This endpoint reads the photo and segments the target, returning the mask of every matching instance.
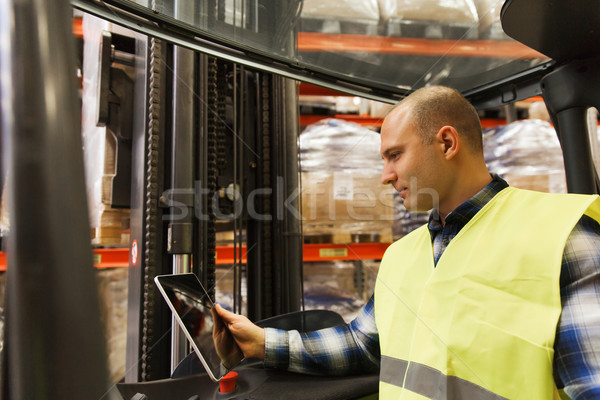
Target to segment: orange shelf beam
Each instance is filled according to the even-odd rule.
[[[129,248],[108,248],[106,249],[94,249],[93,251],[94,267],[101,269],[112,268],[129,267]]]
[[[311,125],[320,121],[324,119],[331,118],[333,118],[333,116],[320,115],[300,115],[299,118],[299,122],[300,126],[305,127],[309,125]]]
[[[234,264],[234,246],[217,246],[216,251],[215,264]],[[242,252],[241,256],[242,258],[241,263],[246,263],[246,246],[242,246],[241,252]],[[237,262],[240,263],[239,256],[239,250],[238,248]]]
[[[361,125],[366,126],[375,126],[380,127],[382,124],[384,118],[374,117],[368,115],[344,114],[336,114],[333,118],[343,119],[347,121],[354,122]]]
[[[303,244],[303,260],[306,262],[340,260],[375,260],[380,259],[390,243],[353,243],[349,244]],[[216,260],[216,264],[231,264],[234,262],[233,251],[233,247],[229,246],[221,246],[216,248],[217,255]],[[246,263],[246,247],[242,246],[242,263]]]
[[[331,89],[307,83],[300,82],[298,91],[299,95],[320,96],[330,96],[337,97],[342,96],[346,97],[355,96],[345,93],[341,92]]]
[[[506,119],[500,118],[482,118],[481,121],[482,128],[485,129],[503,125],[506,125],[507,123]]]
[[[114,268],[129,267],[129,248],[111,248],[109,249],[93,249],[93,259],[94,267],[101,269],[110,268]],[[7,265],[6,252],[0,252],[0,271],[6,271]]]
[[[346,260],[376,260],[381,259],[385,251],[391,243],[353,243],[349,244],[303,244],[303,259],[305,262],[316,261]]]
[[[303,258],[305,262],[320,261],[343,260],[380,260],[390,243],[354,243],[350,244],[303,244]],[[99,269],[114,268],[123,268],[129,266],[129,248],[111,248],[109,249],[93,249],[93,258],[94,266]],[[216,264],[234,264],[234,248],[231,246],[216,246]],[[6,271],[7,263],[5,252],[0,252],[0,271]],[[246,263],[246,246],[242,246],[242,263]]]
[[[363,126],[367,126],[380,127],[382,123],[383,119],[381,118],[375,118],[368,115],[344,114],[338,114],[329,116],[325,115],[300,115],[299,122],[301,126],[307,126],[317,122],[324,119],[331,118],[341,119],[347,121],[356,123]]]
[[[338,114],[333,116],[315,115],[300,115],[300,126],[304,127],[318,122],[318,121],[329,118],[335,118],[357,123],[363,126],[381,127],[383,119],[379,118],[375,118],[368,116]],[[481,120],[482,128],[485,129],[506,124],[506,120],[501,118],[483,118]]]
[[[82,19],[83,18],[73,18],[72,21],[72,29],[74,36],[79,38],[83,38]]]
[[[542,102],[544,101],[542,97],[543,96],[535,96],[522,100],[525,102],[536,102],[540,101]]]
[[[436,56],[481,57],[519,59],[547,59],[548,57],[518,42],[486,40],[459,40],[408,38],[358,35],[352,34],[329,34],[306,32],[298,32],[298,50],[302,52],[363,52],[389,54]]]

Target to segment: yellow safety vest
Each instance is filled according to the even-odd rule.
[[[597,196],[550,194],[507,188],[499,193],[467,223],[447,247],[435,267],[431,239],[427,227],[423,226],[390,246],[383,257],[375,290],[375,314],[381,349],[380,399],[552,399],[555,389],[552,371],[555,333],[561,309],[559,280],[564,247],[571,231],[584,213],[600,221],[600,201]]]

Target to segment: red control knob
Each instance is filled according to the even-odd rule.
[[[220,392],[223,393],[229,393],[235,390],[238,373],[233,371],[229,371],[219,382]]]

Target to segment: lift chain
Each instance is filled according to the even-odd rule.
[[[149,78],[147,146],[146,161],[146,193],[144,230],[145,234],[144,241],[144,269],[142,273],[143,277],[143,306],[141,352],[141,380],[145,381],[151,378],[151,349],[153,345],[154,334],[152,330],[154,318],[153,312],[155,304],[153,279],[156,274],[156,244],[155,235],[159,228],[158,213],[158,201],[159,197],[158,188],[159,127],[160,111],[160,79],[163,60],[161,60],[162,43],[159,39],[151,38],[149,49]]]
[[[206,212],[208,216],[207,227],[207,237],[206,239],[208,255],[204,273],[208,294],[214,301],[215,295],[215,265],[216,243],[216,229],[215,214],[213,210],[217,187],[218,166],[217,157],[217,149],[218,127],[221,123],[216,110],[210,108],[217,104],[219,97],[217,80],[218,72],[218,59],[213,57],[208,57],[207,102],[209,108],[207,114],[207,149],[206,149],[208,161],[207,170],[208,208]]]
[[[216,85],[218,96],[216,100],[216,109],[218,120],[216,128],[217,140],[217,166],[223,171],[229,162],[228,157],[233,156],[229,154],[231,150],[227,148],[226,133],[227,135],[226,106],[226,100],[228,92],[227,72],[227,68],[230,64],[222,60],[218,60],[218,65],[216,77]]]
[[[272,86],[272,76],[265,73],[260,74],[261,80],[261,107],[260,111],[261,137],[262,147],[260,150],[262,165],[262,178],[264,187],[268,188],[272,187],[271,166],[272,161],[271,152],[271,109],[270,105]],[[268,316],[272,315],[273,310],[272,293],[273,284],[272,261],[272,227],[270,223],[264,223],[262,231],[262,236],[263,250],[262,254],[263,260],[262,266],[263,285],[263,311],[264,315]],[[267,215],[272,215],[272,200],[270,196],[263,196],[263,213]]]

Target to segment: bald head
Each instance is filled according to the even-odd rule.
[[[417,90],[398,103],[391,112],[400,107],[410,109],[409,118],[417,130],[424,144],[431,144],[436,133],[444,126],[448,125],[454,127],[464,142],[471,151],[481,154],[483,150],[482,141],[482,130],[479,117],[474,107],[463,97],[461,93],[451,88],[440,86],[429,86]]]
[[[400,102],[383,121],[381,132],[381,147],[380,152],[384,161],[381,180],[385,184],[392,184],[404,201],[404,206],[410,211],[423,211],[433,208],[438,209],[442,220],[453,210],[473,196],[492,180],[482,153],[482,131],[477,113],[470,103],[458,92],[447,87],[435,86],[418,90]]]

